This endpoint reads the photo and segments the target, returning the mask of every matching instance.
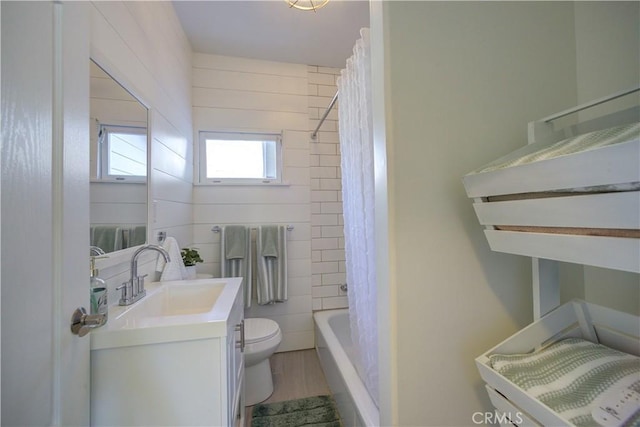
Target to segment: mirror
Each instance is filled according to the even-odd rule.
[[[148,211],[147,207],[148,145],[148,109],[126,89],[94,62],[90,61],[90,251],[93,255],[112,252],[146,243]]]

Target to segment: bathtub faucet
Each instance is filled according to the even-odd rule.
[[[345,282],[345,284],[341,284],[340,287],[339,287],[342,292],[347,293],[348,291],[348,286]]]

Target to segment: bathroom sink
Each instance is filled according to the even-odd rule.
[[[175,316],[197,314],[211,311],[215,303],[225,287],[226,283],[204,283],[187,285],[183,284],[168,284],[158,291],[149,296],[146,301],[142,300],[142,306],[141,315],[145,317],[170,316]]]
[[[145,344],[207,338],[226,334],[226,320],[232,308],[242,302],[241,278],[210,278],[204,279],[159,282],[149,283],[146,287],[147,292],[146,296],[130,306],[110,306],[107,324],[91,332],[91,349],[118,347],[126,345]]]

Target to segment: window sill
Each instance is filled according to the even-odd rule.
[[[227,186],[239,186],[268,187],[272,186],[281,187],[289,187],[292,185],[288,182],[227,182],[203,182],[205,183],[198,182],[194,182],[193,185],[196,186],[208,187]]]

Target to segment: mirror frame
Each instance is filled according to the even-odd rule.
[[[91,46],[90,53],[88,61],[92,61],[147,109],[147,189],[146,193],[147,217],[147,229],[146,244],[150,244],[152,232],[151,228],[152,222],[151,171],[152,131],[152,110],[150,102],[146,99],[131,81],[104,55]],[[132,255],[141,245],[140,245],[116,251],[106,253],[103,258],[96,259],[96,268],[101,269],[112,267],[125,262],[130,262]]]

